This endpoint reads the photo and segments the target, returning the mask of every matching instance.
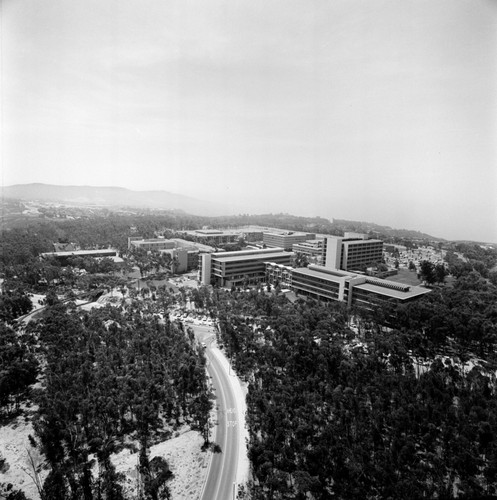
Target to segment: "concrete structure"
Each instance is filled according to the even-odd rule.
[[[162,238],[155,238],[147,239],[132,237],[128,239],[128,249],[133,248],[140,248],[147,251],[157,251],[176,248],[176,245],[174,241]]]
[[[290,231],[275,231],[271,232],[263,232],[263,242],[267,247],[278,248],[282,248],[286,250],[291,250],[293,245],[297,243],[301,243],[315,238],[315,234],[311,233],[307,233]]]
[[[323,259],[324,239],[315,239],[313,240],[308,240],[300,243],[296,243],[292,245],[293,252],[305,255],[308,257],[308,262],[318,263],[322,263]]]
[[[265,262],[273,262],[286,265],[289,265],[294,254],[291,252],[287,252],[280,248],[274,248],[270,249],[255,249],[232,252],[221,252],[210,254],[202,254],[199,269],[199,279],[200,283],[206,285],[210,284],[221,286],[231,287],[232,285],[239,286],[246,282],[251,284],[259,282],[265,279],[266,273]]]
[[[241,237],[239,232],[221,230],[217,229],[199,229],[201,230],[185,231],[182,233],[192,238],[193,238],[195,242],[209,242],[217,245],[221,244],[232,243],[237,242]]]
[[[118,256],[118,252],[116,249],[108,248],[109,249],[89,250],[84,250],[64,251],[41,253],[40,258],[44,259],[55,258],[63,265],[67,265],[72,258],[80,258],[89,257],[97,259],[107,258],[113,261],[116,265],[120,266],[124,265],[124,260]]]
[[[323,250],[324,262],[324,266],[329,269],[356,270],[362,270],[374,263],[378,263],[382,261],[383,253],[383,242],[378,240],[359,238],[346,239],[345,237],[338,237],[330,236],[325,239]]]
[[[118,257],[118,252],[116,249],[108,248],[109,249],[87,250],[64,251],[56,252],[51,252],[41,253],[40,256],[42,258],[56,258],[60,260],[66,260],[72,257],[91,257],[95,258],[114,257]]]
[[[202,244],[193,242],[178,238],[166,239],[162,238],[144,239],[139,237],[128,238],[128,248],[141,248],[147,251],[156,251],[169,254],[171,257],[176,259],[176,263],[175,272],[181,273],[196,268],[198,264],[198,256],[200,252],[213,252],[215,248]]]
[[[298,252],[307,255],[311,256],[315,256],[322,255],[323,251],[324,243],[324,239],[315,239],[311,240],[307,240],[303,242],[293,244],[292,249],[294,252]]]
[[[320,300],[345,302],[349,306],[356,306],[362,308],[370,308],[390,303],[397,304],[410,302],[417,299],[430,292],[430,290],[422,287],[408,285],[370,277],[335,269],[312,265],[307,268],[293,268],[272,263],[266,263],[266,280],[273,285],[280,284],[300,295],[307,296]]]

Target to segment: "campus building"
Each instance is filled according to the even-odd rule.
[[[46,259],[54,258],[61,262],[62,265],[66,265],[71,259],[81,257],[81,258],[88,257],[99,259],[104,258],[109,258],[116,264],[120,265],[124,262],[122,258],[118,256],[118,250],[111,248],[106,249],[90,250],[61,251],[41,253],[39,258]]]
[[[211,229],[198,229],[200,230],[184,231],[183,234],[192,238],[196,242],[204,243],[208,242],[217,245],[239,242],[238,241],[241,237],[239,232],[227,230]]]
[[[297,243],[301,243],[315,238],[315,234],[310,233],[287,231],[273,231],[269,232],[263,232],[263,242],[267,247],[278,248],[282,248],[285,250],[291,250],[293,245]]]
[[[293,252],[307,256],[309,262],[319,264],[323,263],[324,239],[314,239],[312,240],[308,240],[300,243],[296,243],[292,245]]]
[[[272,262],[289,266],[294,255],[293,252],[287,252],[280,248],[272,248],[270,249],[256,249],[228,252],[221,252],[209,254],[201,254],[199,266],[199,280],[201,284],[206,285],[210,284],[224,287],[239,286],[245,283],[250,284],[257,283],[264,280],[266,275],[266,262]]]
[[[391,303],[395,304],[411,302],[430,292],[430,290],[419,286],[412,286],[353,273],[341,270],[327,268],[322,266],[312,265],[306,268],[293,268],[269,262],[266,265],[266,281],[273,285],[279,284],[292,290],[297,294],[320,300],[345,302],[349,307],[354,306],[362,308],[370,308]]]
[[[325,238],[323,247],[324,267],[331,269],[352,270],[359,271],[371,266],[372,264],[381,262],[383,255],[383,241],[374,239],[367,239],[367,235],[362,235],[345,233],[344,237],[329,236]]]
[[[128,240],[128,248],[141,248],[148,252],[152,251],[156,251],[169,254],[175,261],[175,272],[180,273],[196,268],[198,264],[198,256],[200,252],[210,252],[214,250],[212,247],[205,245],[177,238],[166,239],[162,238],[145,239],[138,237],[130,237]]]
[[[138,248],[142,249],[146,251],[157,251],[166,250],[172,249],[177,247],[174,241],[162,238],[151,238],[147,239],[136,237],[129,237],[128,240],[128,249],[133,248]]]

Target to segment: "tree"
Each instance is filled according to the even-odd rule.
[[[439,263],[435,265],[434,269],[434,273],[435,281],[440,284],[445,282],[445,278],[447,274],[447,271],[444,264],[443,263]]]
[[[10,322],[18,317],[28,313],[33,307],[30,299],[24,292],[17,290],[13,291],[10,291],[0,295],[0,321]]]
[[[433,263],[429,261],[425,260],[423,260],[420,265],[420,276],[422,280],[431,285],[432,284],[437,280],[437,277],[435,273],[435,268]]]
[[[8,416],[13,410],[18,410],[20,403],[25,396],[28,388],[31,384],[35,383],[38,372],[38,363],[34,355],[28,352],[26,338],[23,343],[16,334],[15,331],[4,323],[0,321],[0,414],[5,412]]]

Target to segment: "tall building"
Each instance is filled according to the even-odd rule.
[[[265,279],[266,271],[265,262],[272,262],[286,265],[290,265],[293,256],[293,252],[287,252],[280,248],[272,248],[270,249],[256,249],[228,252],[221,252],[209,254],[201,254],[199,268],[199,279],[200,283],[206,285],[211,284],[219,286],[231,287],[232,285],[239,286],[245,283],[256,283]]]
[[[325,238],[323,251],[324,261],[324,266],[330,269],[353,270],[360,270],[373,264],[381,262],[383,255],[383,242],[380,240],[362,238],[361,235],[353,235],[352,238],[329,236]]]

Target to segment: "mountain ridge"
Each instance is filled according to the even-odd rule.
[[[197,215],[210,215],[214,216],[224,214],[229,210],[221,204],[214,203],[183,195],[163,190],[153,190],[141,191],[115,186],[91,186],[61,185],[38,183],[18,184],[1,187],[2,198],[12,198],[24,200],[31,200],[60,202],[106,206],[122,206],[142,208],[156,208],[180,210]]]

